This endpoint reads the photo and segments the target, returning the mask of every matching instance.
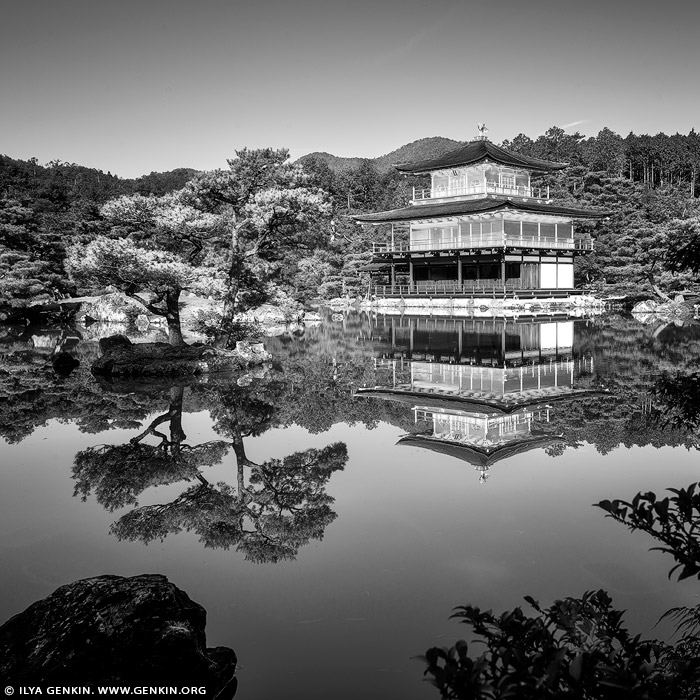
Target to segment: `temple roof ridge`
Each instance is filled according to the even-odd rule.
[[[568,167],[569,163],[560,163],[527,156],[509,151],[493,143],[486,138],[478,138],[465,144],[438,157],[413,163],[394,164],[395,168],[400,172],[408,174],[417,174],[438,170],[476,164],[485,161],[491,161],[503,165],[517,167],[532,171],[545,172],[560,170]]]

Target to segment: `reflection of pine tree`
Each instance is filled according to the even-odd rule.
[[[229,438],[193,446],[185,444],[186,437],[182,427],[183,387],[171,388],[169,409],[152,420],[148,426],[126,444],[95,446],[79,452],[74,463],[75,493],[85,500],[93,491],[99,503],[110,511],[137,503],[138,496],[148,487],[196,479],[201,483],[189,487],[170,503],[145,506],[127,512],[113,524],[111,531],[120,539],[150,541],[183,531],[196,532],[205,547],[235,548],[253,562],[273,562],[294,558],[302,546],[314,539],[322,539],[325,529],[337,516],[330,507],[334,500],[324,490],[333,472],[343,469],[347,459],[346,444],[336,443],[319,450],[310,449],[258,464],[247,457],[245,439],[260,434],[270,427],[276,409],[274,404],[284,395],[282,383],[263,380],[242,386],[234,383],[194,386],[190,392],[212,413],[217,431]],[[232,448],[237,461],[236,486],[223,482],[211,485],[199,471],[202,467],[219,463]],[[157,439],[157,445],[145,442],[148,437]],[[169,435],[161,426],[169,424]]]
[[[114,523],[111,530],[119,539],[140,540],[146,543],[186,530],[196,532],[206,547],[228,548],[233,547],[244,553],[247,559],[258,563],[294,559],[301,547],[313,539],[322,539],[325,529],[337,516],[330,507],[334,499],[325,493],[325,486],[333,472],[343,469],[347,459],[347,449],[343,443],[335,443],[320,450],[310,449],[295,453],[280,460],[275,459],[256,465],[248,460],[238,460],[238,490],[223,482],[214,485],[204,484],[191,487],[170,503],[146,506],[131,511]],[[250,485],[241,487],[245,466],[251,467]]]
[[[93,489],[98,502],[110,511],[132,504],[136,504],[138,495],[150,486],[168,484],[187,479],[203,479],[199,471],[202,466],[218,464],[229,450],[229,444],[222,441],[214,441],[194,446],[183,444],[186,437],[182,427],[182,409],[184,386],[170,389],[170,406],[167,412],[155,418],[144,431],[124,445],[104,445],[87,448],[76,455],[72,474],[76,481],[74,495],[80,495],[84,501]],[[148,436],[153,436],[161,440],[157,446],[141,442]],[[164,423],[170,423],[170,437],[156,429]]]

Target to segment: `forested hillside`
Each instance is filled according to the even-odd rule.
[[[123,179],[111,174],[74,164],[54,161],[42,166],[34,159],[23,161],[0,155],[0,307],[19,307],[51,300],[55,297],[73,293],[74,287],[68,279],[64,267],[67,246],[76,241],[89,240],[105,229],[99,209],[105,202],[122,195],[136,194],[157,196],[179,189],[197,173],[187,167],[164,173],[152,173],[136,179]]]

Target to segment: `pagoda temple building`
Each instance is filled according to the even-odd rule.
[[[532,177],[565,169],[567,164],[541,160],[508,151],[492,143],[483,135],[486,128],[480,125],[482,135],[475,140],[435,159],[394,166],[403,174],[430,176],[430,188],[414,189],[410,204],[402,208],[352,217],[360,224],[391,225],[390,241],[373,244],[372,261],[365,268],[372,276],[372,295],[390,298],[406,297],[501,298],[563,298],[577,293],[574,286],[574,258],[594,250],[590,237],[575,235],[575,220],[604,217],[607,213],[577,208],[552,202],[548,188],[538,189],[531,184]]]

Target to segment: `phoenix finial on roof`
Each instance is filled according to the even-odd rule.
[[[477,126],[479,134],[478,138],[482,140],[486,140],[487,136],[488,130],[485,123],[478,123]]]

